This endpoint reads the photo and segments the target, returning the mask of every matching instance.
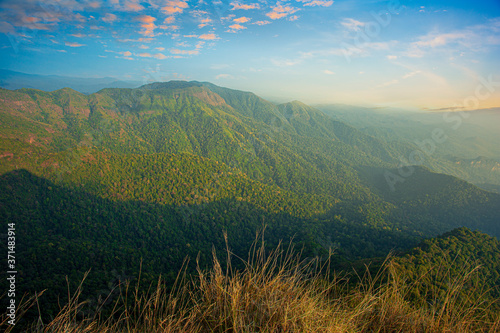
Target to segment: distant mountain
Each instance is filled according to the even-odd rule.
[[[390,143],[408,146],[413,146],[413,150],[423,157],[422,165],[436,172],[449,174],[477,184],[490,184],[494,186],[500,186],[500,170],[498,166],[500,162],[500,108],[495,108],[461,112],[444,111],[414,112],[405,111],[385,113],[379,110],[342,105],[319,105],[318,108],[333,119],[344,122],[358,129],[364,133]],[[411,151],[397,157],[405,164],[409,163]],[[432,136],[436,129],[443,134],[443,140],[435,141]],[[478,159],[483,162],[475,163]]]
[[[31,88],[46,91],[52,91],[68,87],[85,94],[93,93],[105,88],[135,88],[141,85],[143,83],[136,81],[123,81],[108,77],[102,78],[82,78],[51,75],[43,75],[27,74],[8,70],[0,69],[0,87],[12,90],[24,88]]]

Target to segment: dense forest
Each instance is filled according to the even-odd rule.
[[[191,258],[187,268],[194,273],[196,260],[204,267],[212,262],[212,249],[221,252],[226,248],[225,232],[232,252],[245,257],[258,231],[264,230],[266,244],[271,248],[292,239],[306,258],[324,258],[333,249],[333,267],[344,267],[354,261],[375,257],[384,257],[391,251],[402,253],[419,246],[400,258],[399,265],[409,272],[425,269],[442,255],[451,259],[453,269],[481,260],[492,288],[491,297],[498,295],[498,246],[495,239],[480,233],[459,229],[436,239],[420,242],[460,227],[466,227],[500,237],[500,196],[456,177],[494,185],[497,171],[474,173],[473,169],[448,156],[430,155],[422,165],[406,165],[403,173],[399,156],[408,156],[422,148],[397,133],[347,124],[329,110],[324,112],[299,102],[275,105],[251,93],[222,88],[208,83],[174,81],[146,85],[136,89],[104,89],[88,96],[67,88],[51,92],[30,89],[0,90],[0,211],[5,231],[9,223],[15,223],[19,293],[47,290],[40,301],[48,319],[58,311],[58,298],[67,293],[66,275],[71,289],[75,289],[86,271],[90,270],[83,295],[94,305],[122,281],[138,279],[139,274],[149,283],[162,275],[167,283],[173,283],[186,257]],[[458,248],[456,239],[471,245]],[[422,298],[417,286],[413,295]],[[7,252],[5,241],[1,250]],[[7,280],[2,278],[2,290]]]

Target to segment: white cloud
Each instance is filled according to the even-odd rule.
[[[335,73],[333,71],[327,70],[325,70],[322,72],[328,75],[334,75]]]
[[[271,59],[272,64],[279,67],[285,67],[294,66],[300,63],[302,61],[300,60],[282,59]]]
[[[365,23],[351,18],[347,18],[340,22],[340,24],[349,30],[353,31],[357,31],[360,30],[361,27],[365,26]]]
[[[418,70],[405,74],[406,75],[402,76],[402,79],[406,79],[411,77],[417,74],[421,73],[421,71],[419,70]]]
[[[399,80],[395,79],[390,81],[389,81],[382,84],[376,87],[377,88],[387,87],[393,85],[398,84],[399,82]]]
[[[215,77],[216,80],[223,79],[234,79],[234,77],[232,75],[228,74],[220,74]]]

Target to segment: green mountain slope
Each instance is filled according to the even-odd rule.
[[[465,228],[459,228],[444,234],[436,238],[425,240],[406,254],[395,259],[396,267],[400,274],[405,277],[407,283],[412,289],[409,295],[415,302],[431,304],[442,303],[448,301],[446,296],[453,289],[456,298],[465,303],[472,300],[479,300],[484,308],[489,302],[496,301],[491,310],[500,310],[498,299],[500,295],[500,243],[497,239],[482,233]]]
[[[51,93],[30,89],[11,91],[0,88],[0,209],[7,223],[16,223],[19,229],[20,254],[29,260],[19,265],[28,291],[39,290],[53,276],[68,274],[75,279],[92,265],[97,277],[91,283],[98,289],[113,275],[133,276],[142,258],[145,271],[153,279],[161,274],[174,275],[186,254],[208,262],[212,246],[223,249],[222,233],[226,230],[238,253],[245,253],[257,229],[267,225],[266,237],[272,245],[291,238],[303,246],[307,256],[326,254],[332,247],[338,252],[337,263],[373,256],[383,256],[393,249],[406,250],[423,238],[433,236],[465,225],[499,237],[500,195],[484,191],[459,179],[420,168],[397,184],[394,191],[388,190],[386,172],[398,175],[398,156],[410,153],[415,147],[405,142],[387,141],[330,118],[320,111],[299,102],[275,105],[251,93],[222,88],[208,83],[175,81],[148,85],[135,89],[105,89],[87,96],[70,89],[62,89]],[[60,279],[51,299],[62,290],[64,281]]]

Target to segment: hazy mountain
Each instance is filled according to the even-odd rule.
[[[85,94],[93,93],[105,88],[134,88],[139,86],[143,83],[136,81],[122,81],[110,77],[100,78],[84,78],[50,75],[43,75],[27,74],[8,70],[0,69],[0,87],[13,90],[24,88],[31,88],[46,91],[52,91],[68,87]]]

